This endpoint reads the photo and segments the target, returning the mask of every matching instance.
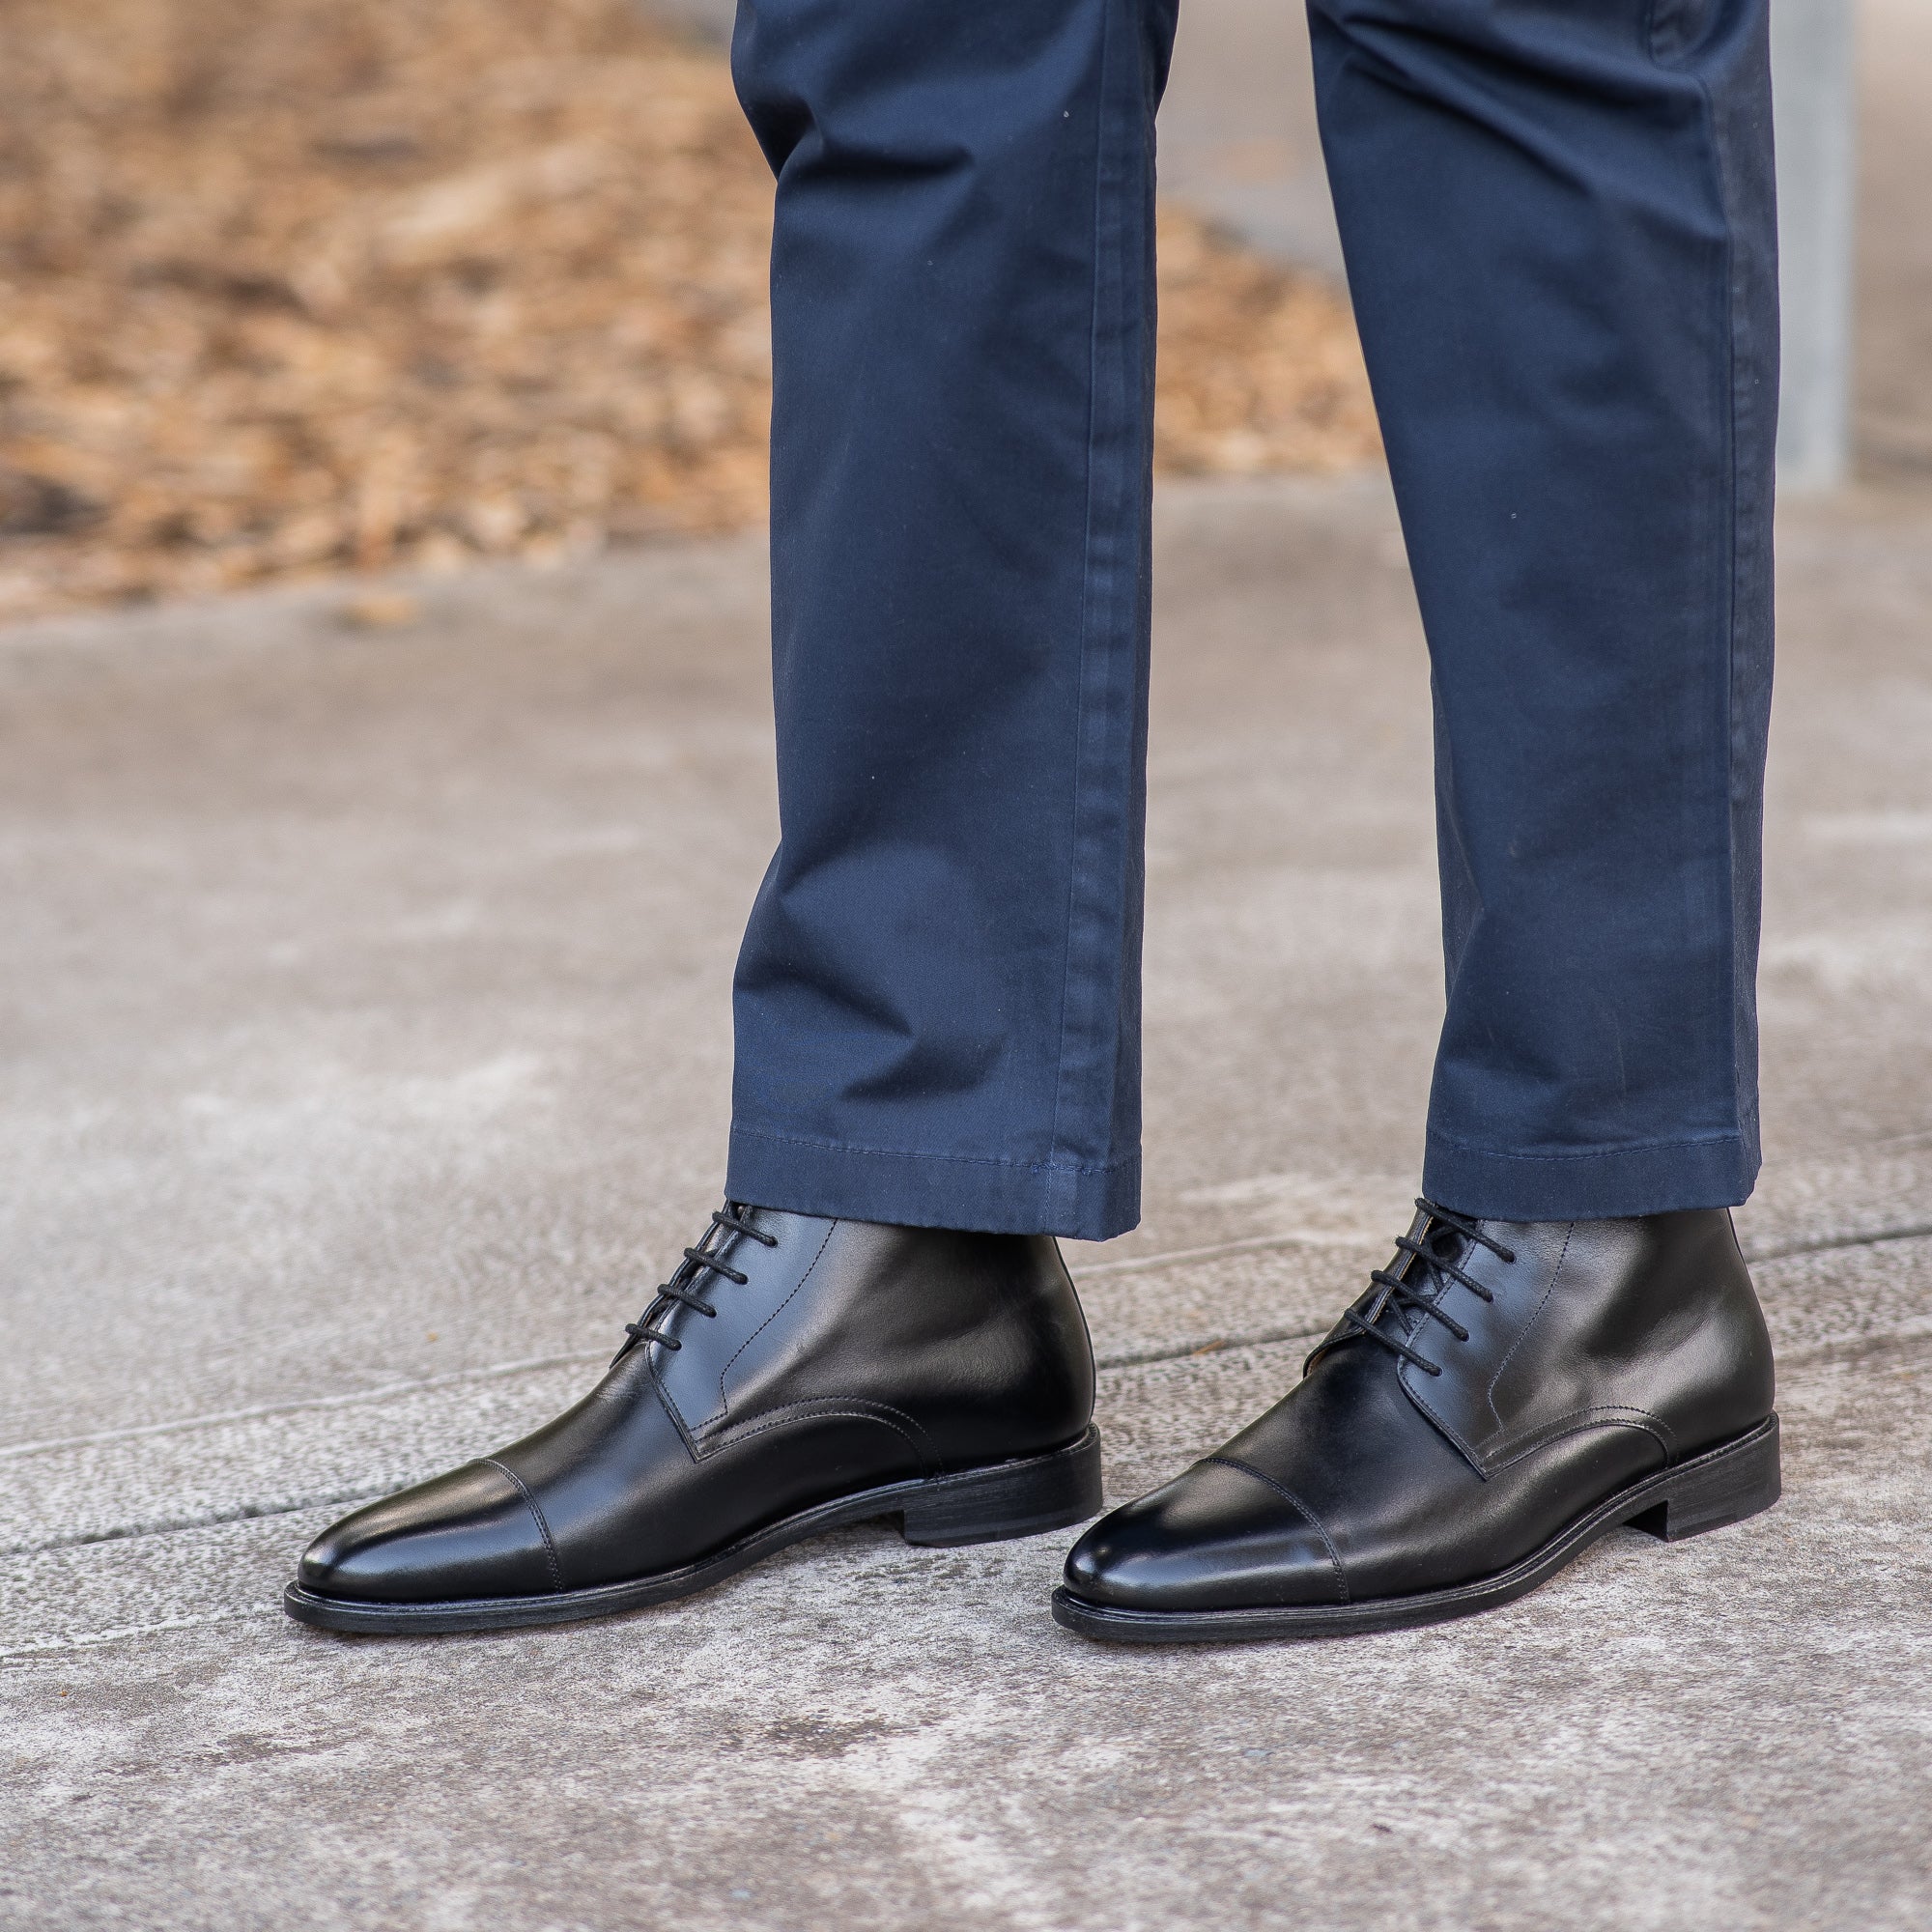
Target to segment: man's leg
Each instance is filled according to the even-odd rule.
[[[1772,658],[1771,516],[1776,384],[1775,225],[1764,0],[1318,0],[1312,11],[1319,105],[1345,251],[1433,656],[1448,1007],[1432,1098],[1425,1191],[1461,1208],[1521,1219],[1624,1215],[1742,1202],[1758,1167],[1754,996],[1761,797]]]
[[[1151,385],[1151,124],[1172,28],[1172,0],[742,0],[733,64],[746,107],[779,177],[774,269],[774,619],[782,842],[754,908],[738,973],[736,1110],[725,1208],[666,1283],[597,1388],[564,1416],[501,1453],[357,1512],[315,1542],[285,1600],[293,1615],[328,1628],[416,1633],[565,1621],[683,1595],[834,1523],[892,1514],[915,1543],[968,1543],[1066,1525],[1099,1506],[1092,1349],[1052,1233],[1108,1236],[1133,1224],[1138,1197],[1138,988]]]
[[[1776,368],[1774,216],[1764,0],[1311,0],[1318,99],[1350,276],[1433,658],[1447,999],[1417,1222],[1282,1404],[1177,1482],[1102,1522],[1074,1549],[1056,1612],[1090,1634],[1147,1640],[1312,1634],[1435,1621],[1519,1596],[1620,1520],[1677,1536],[1737,1520],[1776,1499],[1778,1464],[1769,1341],[1725,1209],[1747,1196],[1757,1166],[1754,1009],[1760,801],[1771,666],[1770,525]]]
[[[903,0],[744,0],[733,50],[740,94],[778,177],[774,262],[773,591],[781,841],[753,911],[738,971],[731,1197],[881,1222],[1106,1237],[1134,1225],[1139,1188],[1139,986],[1152,347],[1151,126],[1172,31],[1172,0],[982,0],[972,6],[907,6]]]

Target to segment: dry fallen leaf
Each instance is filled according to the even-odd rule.
[[[383,590],[366,592],[348,601],[340,607],[339,617],[345,627],[359,630],[376,630],[397,628],[413,623],[421,613],[417,599],[403,592]]]
[[[555,558],[620,538],[734,527],[763,515],[769,381],[765,283],[771,186],[718,52],[651,23],[626,0],[7,0],[0,12],[0,615],[213,589],[270,578],[507,554]],[[1376,431],[1347,305],[1321,283],[1285,274],[1172,208],[1163,213],[1157,460],[1165,469],[1202,473],[1352,466],[1376,455]]]

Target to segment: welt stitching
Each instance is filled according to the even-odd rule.
[[[732,1366],[764,1329],[771,1324],[802,1289],[821,1258],[839,1223],[835,1219],[828,1224],[819,1248],[798,1281],[784,1298],[740,1345],[720,1371],[718,1406],[696,1427],[705,1429],[721,1415],[728,1412],[728,1402],[724,1389],[724,1380]]]
[[[1284,1485],[1244,1462],[1225,1455],[1214,1455],[1204,1461],[1229,1467],[1249,1475],[1276,1492],[1309,1523],[1322,1543],[1334,1571],[1340,1601],[1346,1604],[1350,1600],[1347,1577],[1336,1548],[1321,1520],[1303,1501]]]
[[[549,1563],[554,1591],[561,1592],[564,1586],[559,1561],[545,1517],[530,1490],[514,1470],[494,1458],[481,1459],[485,1465],[496,1468],[512,1482],[529,1509],[539,1527]]]

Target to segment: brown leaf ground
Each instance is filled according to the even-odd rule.
[[[762,516],[769,389],[765,274],[771,186],[716,53],[649,23],[628,0],[0,0],[0,614],[213,589],[275,577],[495,554],[554,555],[629,535],[734,527]],[[1343,468],[1373,459],[1378,442],[1352,327],[1336,295],[1249,255],[1180,210],[1163,211],[1157,461],[1170,472]]]

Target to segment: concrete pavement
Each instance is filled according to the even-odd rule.
[[[357,630],[329,587],[0,632],[0,861],[6,868],[5,1336],[0,1367],[0,1925],[11,1927],[1908,1927],[1932,1916],[1932,1613],[1925,1539],[1932,1469],[1932,519],[1907,499],[1869,497],[1787,518],[1764,991],[1770,1166],[1743,1224],[1782,1351],[1788,1497],[1770,1517],[1675,1548],[1622,1534],[1524,1604],[1465,1626],[1342,1643],[1154,1656],[1099,1651],[1051,1627],[1043,1603],[1065,1538],[934,1553],[867,1528],[810,1545],[694,1603],[582,1629],[420,1643],[327,1638],[285,1622],[273,1598],[303,1540],[346,1503],[500,1443],[581,1390],[711,1204],[723,1158],[731,950],[774,833],[759,547],[735,541],[420,583],[414,623]],[[1272,1398],[1406,1217],[1438,996],[1423,655],[1384,486],[1372,480],[1174,488],[1163,497],[1149,940],[1149,1214],[1136,1236],[1074,1256],[1101,1355],[1110,1493],[1145,1488]]]
[[[286,1623],[273,1600],[302,1541],[346,1504],[504,1441],[581,1390],[711,1204],[723,1157],[731,951],[774,832],[759,547],[733,541],[414,585],[416,621],[375,631],[343,621],[354,591],[325,587],[0,632],[0,1927],[287,1928],[1907,1928],[1932,1920],[1932,524],[1924,469],[1923,11],[1917,0],[1870,0],[1861,440],[1889,489],[1786,517],[1764,980],[1768,1171],[1742,1221],[1780,1349],[1788,1493],[1770,1516],[1677,1548],[1620,1535],[1524,1604],[1459,1627],[1342,1643],[1151,1657],[1096,1650],[1051,1627],[1043,1604],[1066,1537],[967,1551],[915,1551],[878,1528],[826,1538],[693,1603],[580,1630],[416,1643],[328,1638]],[[1149,940],[1149,1206],[1136,1236],[1074,1257],[1100,1352],[1110,1493],[1145,1488],[1271,1399],[1406,1217],[1438,998],[1422,646],[1380,483],[1171,488],[1163,498]],[[1258,233],[1319,258],[1321,210],[1286,17],[1224,0],[1184,30],[1164,128],[1168,181]]]

